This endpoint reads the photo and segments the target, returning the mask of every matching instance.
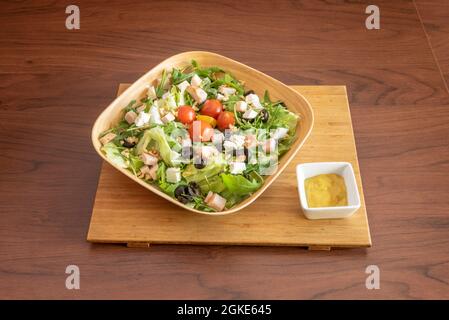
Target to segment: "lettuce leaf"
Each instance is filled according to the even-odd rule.
[[[209,179],[219,174],[224,169],[225,163],[222,159],[216,158],[215,161],[211,161],[206,167],[202,169],[198,169],[192,164],[187,165],[183,173],[182,174],[184,178],[187,182],[195,182],[200,184],[204,180]]]
[[[260,188],[262,181],[255,179],[249,180],[242,175],[238,175],[228,174],[222,173],[220,176],[227,190],[236,195],[240,196],[244,196],[254,192]]]
[[[161,156],[165,163],[171,166],[178,166],[180,163],[179,159],[181,155],[177,152],[172,150],[169,143],[169,137],[166,136],[163,129],[160,127],[155,127],[146,131],[136,147],[137,154],[142,154],[150,143],[155,143],[155,147]]]
[[[157,183],[161,190],[172,197],[174,197],[174,192],[176,188],[180,185],[186,183],[180,182],[175,184],[166,182],[166,164],[160,160],[157,172]]]
[[[109,160],[116,165],[122,168],[127,168],[128,166],[125,158],[121,153],[121,149],[124,149],[117,146],[111,142],[105,144],[101,149]]]

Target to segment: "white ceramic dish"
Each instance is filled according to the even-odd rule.
[[[314,163],[298,164],[296,168],[299,196],[302,209],[305,215],[309,219],[328,219],[347,218],[354,214],[360,207],[360,198],[354,172],[351,164],[347,162],[318,162]],[[346,185],[348,200],[348,206],[310,208],[308,205],[305,191],[304,182],[307,178],[322,174],[333,174],[331,173],[337,174],[343,177]]]

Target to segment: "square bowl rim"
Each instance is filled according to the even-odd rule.
[[[297,180],[298,187],[300,198],[300,202],[301,206],[304,211],[306,210],[312,213],[315,212],[331,211],[335,212],[338,211],[345,212],[349,210],[358,210],[361,206],[361,202],[354,170],[352,165],[350,162],[340,161],[334,162],[310,162],[297,164],[296,168]],[[304,170],[307,170],[307,167],[322,166],[330,166],[332,165],[341,165],[343,169],[349,168],[350,173],[349,178],[353,184],[354,188],[351,188],[351,190],[347,190],[347,193],[351,192],[355,195],[356,203],[352,205],[342,206],[320,207],[309,207],[308,204],[304,186],[304,180],[306,179],[301,179],[300,176]],[[348,189],[348,184],[346,183],[346,179],[344,179],[346,188]]]
[[[235,213],[249,205],[259,197],[277,178],[294,158],[298,152],[310,135],[314,124],[314,113],[309,101],[300,93],[282,82],[262,72],[247,65],[222,55],[213,52],[203,51],[186,51],[171,56],[165,59],[151,68],[136,80],[118,96],[105,108],[104,108],[96,119],[92,129],[91,135],[92,143],[97,153],[110,165],[128,177],[148,190],[184,209],[193,212],[205,215],[216,216],[220,216]],[[273,83],[272,87],[280,86],[297,96],[305,106],[310,119],[307,130],[298,144],[295,149],[291,149],[284,155],[285,161],[278,169],[273,178],[269,180],[265,180],[263,185],[249,197],[238,204],[226,210],[218,212],[207,212],[192,208],[180,203],[165,193],[156,186],[147,183],[135,177],[132,173],[125,169],[119,167],[110,161],[101,151],[101,146],[98,145],[98,137],[95,133],[100,121],[110,109],[113,110],[117,100],[123,95],[129,94],[138,88],[147,76],[155,70],[161,68],[168,63],[178,58],[193,55],[204,55],[232,63],[236,68],[240,67],[264,77]],[[296,110],[289,110],[296,113]]]

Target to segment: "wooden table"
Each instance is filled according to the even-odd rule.
[[[102,4],[77,0],[81,13],[81,30],[65,29],[65,2],[1,2],[0,7],[0,236],[0,298],[125,298],[172,299],[285,298],[289,299],[370,298],[449,298],[449,94],[447,84],[449,80],[449,3],[443,0],[376,1],[381,11],[381,30],[367,30],[364,23],[367,3],[310,1],[261,2],[222,1],[213,5],[205,1],[106,2]],[[155,246],[150,249],[132,248],[116,245],[91,245],[85,240],[101,162],[90,144],[90,130],[95,117],[113,99],[118,82],[131,82],[164,58],[187,49],[215,51],[247,64],[290,84],[347,85],[374,247],[370,249],[340,250],[329,252],[311,252],[297,248],[196,246]],[[78,265],[81,272],[81,290],[65,289],[65,267],[70,264]],[[379,266],[381,273],[381,290],[367,290],[365,268],[373,264]]]

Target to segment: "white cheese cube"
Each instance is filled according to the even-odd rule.
[[[133,111],[131,110],[126,113],[124,119],[125,117],[125,119],[128,123],[129,124],[135,123],[134,122],[137,117],[137,114]]]
[[[220,86],[219,88],[219,92],[225,96],[226,97],[227,97],[236,93],[236,89],[234,88],[224,86]]]
[[[285,137],[287,134],[289,130],[288,128],[277,128],[272,134],[272,138],[278,140],[279,140]]]
[[[182,94],[183,93],[184,93],[187,88],[188,87],[190,86],[189,82],[185,80],[184,81],[177,85],[177,86]]]
[[[192,78],[191,81],[191,85],[197,87],[199,87],[202,81],[202,80],[199,76],[195,74]]]
[[[224,139],[224,134],[221,132],[217,130],[214,130],[214,135],[213,133],[212,140],[213,144],[219,144],[221,145]]]
[[[243,115],[243,118],[246,119],[254,119],[258,114],[258,112],[252,109],[248,109]]]
[[[213,146],[202,146],[201,149],[201,154],[202,156],[206,161],[209,160],[214,157],[218,154],[218,150]]]
[[[244,101],[239,101],[235,104],[235,108],[237,112],[245,112],[247,109],[247,103]]]
[[[243,172],[246,168],[246,164],[243,162],[230,162],[230,173],[233,174],[239,174]]]
[[[225,95],[223,95],[219,93],[218,93],[216,97],[217,100],[222,101],[223,101],[225,97],[223,96]]]
[[[181,179],[181,175],[180,168],[177,168],[171,167],[166,170],[166,181],[170,183],[178,183]]]
[[[234,143],[237,147],[238,148],[240,148],[244,146],[245,140],[245,135],[233,134],[230,138],[229,140]]]
[[[191,147],[192,145],[192,140],[189,138],[184,138],[181,143],[181,145],[183,148],[186,147]]]
[[[159,125],[163,124],[163,123],[160,118],[160,114],[157,106],[156,105],[152,105],[150,108],[151,120],[151,124],[155,124]]]
[[[171,122],[175,120],[175,116],[170,112],[168,113],[161,119],[164,124]]]
[[[147,86],[147,96],[152,99],[156,99],[157,97],[157,96],[154,86],[148,85]]]
[[[135,124],[137,127],[141,127],[148,123],[150,120],[150,114],[143,111],[139,113],[139,114],[135,120]]]
[[[187,87],[187,91],[193,98],[196,102],[200,103],[204,102],[207,98],[207,93],[203,90],[200,88],[192,86]]]
[[[263,107],[260,102],[259,97],[255,94],[250,94],[245,97],[245,99],[246,103],[252,105],[255,109],[259,109],[263,108]]]
[[[237,147],[235,143],[231,141],[227,140],[223,143],[223,147],[228,151],[228,150],[237,149]]]

